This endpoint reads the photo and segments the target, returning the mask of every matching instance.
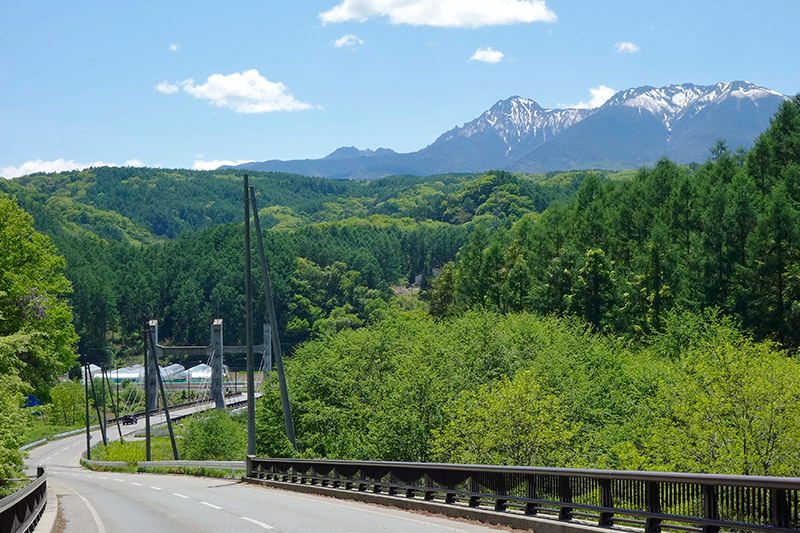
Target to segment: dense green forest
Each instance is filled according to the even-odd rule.
[[[54,380],[71,367],[74,360],[74,345],[77,339],[72,323],[72,317],[66,298],[70,292],[70,284],[63,274],[64,260],[56,255],[56,251],[47,237],[34,231],[32,218],[0,192],[0,498],[13,490],[15,484],[10,480],[18,476],[22,466],[22,454],[19,450],[28,417],[22,408],[25,396],[31,394],[47,399]]]
[[[37,229],[50,237],[66,260],[66,274],[75,289],[71,299],[76,329],[80,336],[79,353],[95,363],[110,363],[113,356],[141,354],[140,331],[145,320],[158,318],[162,340],[176,344],[205,343],[212,318],[225,319],[227,340],[244,343],[242,231],[242,186],[240,176],[230,171],[206,172],[104,167],[77,172],[29,176],[0,183],[0,187],[34,217]],[[545,209],[550,203],[569,199],[589,173],[579,172],[526,176],[497,172],[480,175],[449,175],[424,178],[401,176],[366,182],[328,180],[278,173],[256,173],[250,178],[257,195],[276,297],[282,338],[290,347],[319,331],[362,325],[375,320],[392,299],[391,285],[405,285],[419,275],[429,280],[434,268],[453,260],[472,227],[480,223],[508,227],[521,215]],[[256,302],[256,319],[264,320],[264,301]],[[603,175],[603,179],[624,179],[625,173]]]
[[[369,182],[337,181],[274,173],[253,173],[273,285],[302,455],[344,458],[476,462],[800,475],[798,350],[800,332],[800,95],[785,103],[748,153],[717,142],[706,162],[682,167],[664,159],[652,167],[623,173],[579,172],[524,175],[493,171],[477,175],[399,176]],[[20,377],[3,400],[14,403],[29,389],[47,399],[49,380],[71,362],[71,348],[95,363],[116,363],[141,354],[140,330],[147,319],[159,319],[161,340],[175,345],[206,343],[211,319],[224,318],[226,343],[244,342],[242,184],[238,173],[132,168],[96,168],[78,172],[31,176],[0,182],[0,202],[19,229],[3,230],[0,289],[2,363]],[[59,353],[42,374],[29,371],[30,354],[45,354],[18,343],[27,322],[45,327],[39,316],[59,317]],[[275,389],[269,386],[259,409],[259,454],[288,454]],[[13,258],[31,242],[44,258],[42,270],[25,281],[29,260]],[[255,302],[256,323],[264,320],[265,304],[261,296]],[[20,245],[16,233],[30,236]]]
[[[757,475],[797,475],[800,470],[800,363],[773,343],[754,342],[730,319],[710,311],[703,314],[665,312],[663,331],[638,344],[591,332],[580,319],[521,313],[500,314],[484,310],[439,320],[419,311],[400,312],[374,326],[345,332],[305,344],[286,362],[299,447],[304,456],[347,459],[421,461],[710,472]],[[258,453],[269,456],[293,454],[283,431],[279,392],[273,385],[257,409]]]

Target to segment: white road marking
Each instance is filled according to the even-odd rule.
[[[58,451],[54,453],[53,452],[52,457],[58,456],[56,455],[59,455],[60,452]]]
[[[158,487],[154,486],[151,486],[150,488],[157,491],[162,491],[162,489]]]
[[[109,479],[108,478],[104,476],[98,476],[98,479],[105,480]]]
[[[404,516],[405,511],[401,509],[393,509],[396,513],[365,509],[359,505],[350,505],[364,502],[350,502],[351,504],[335,501],[326,501],[326,499],[294,493],[287,494],[287,496],[294,498],[310,501],[321,504],[349,508],[358,507],[360,512],[380,515],[410,522],[422,524],[439,528],[451,531],[457,531],[464,532],[465,530],[433,522],[428,522]],[[244,487],[248,490],[258,491],[263,489],[255,487]],[[445,516],[443,519],[448,520]]]
[[[69,448],[69,446],[68,446],[64,448],[63,447],[62,451],[67,451]]]
[[[198,503],[219,510],[223,509],[222,508],[222,507],[206,502],[202,501]]]
[[[250,518],[245,516],[243,516],[239,517],[243,520],[251,523],[261,527],[265,529],[274,529],[273,527],[264,523]]]
[[[116,478],[115,477],[114,481],[121,482],[125,482],[125,480]]]
[[[135,482],[131,482],[131,484],[137,486],[141,487],[143,485]]]
[[[184,499],[189,499],[189,497],[181,494],[179,493],[173,493],[173,495]]]
[[[75,493],[85,504],[89,510],[97,526],[98,533],[105,533],[105,529],[103,524],[97,512],[87,499],[82,495],[77,492]]]
[[[48,456],[48,457],[44,459],[44,463],[45,462],[49,461],[52,457],[53,456]]]

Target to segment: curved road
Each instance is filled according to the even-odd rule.
[[[79,463],[80,454],[85,448],[85,434],[47,443],[30,451],[26,462],[33,472],[39,463],[48,466],[48,488],[58,496],[66,533],[126,533],[147,533],[189,531],[194,533],[211,532],[263,532],[269,530],[280,532],[431,532],[441,533],[449,531],[474,532],[498,531],[491,527],[397,510],[386,507],[242,484],[237,481],[189,476],[95,472],[82,468]],[[131,432],[144,426],[141,420],[136,426],[127,426],[125,431]],[[93,442],[100,438],[99,432],[93,432]],[[109,433],[109,439],[117,433],[115,426]]]

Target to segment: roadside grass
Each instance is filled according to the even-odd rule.
[[[100,461],[119,461],[126,462],[130,464],[146,460],[146,443],[142,440],[128,441],[122,443],[117,441],[111,442],[106,446],[100,444],[92,450],[92,459]],[[169,438],[151,438],[151,460],[170,460],[174,459],[172,452],[171,444]]]
[[[84,422],[68,425],[63,425],[46,423],[39,420],[35,419],[29,424],[29,428],[24,437],[24,444],[28,444],[34,442],[44,439],[51,439],[55,435],[86,427]]]

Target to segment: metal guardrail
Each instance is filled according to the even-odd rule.
[[[197,461],[181,460],[175,461],[172,460],[168,461],[141,461],[136,463],[138,467],[149,468],[162,468],[177,467],[202,468],[220,470],[232,470],[230,471],[240,470],[244,471],[246,466],[245,461]]]
[[[408,498],[421,497],[447,504],[491,509],[521,515],[550,517],[566,522],[575,519],[591,520],[602,526],[622,525],[639,527],[650,533],[666,529],[715,533],[721,530],[798,533],[800,525],[800,478],[790,478],[653,472],[416,463],[283,459],[247,457],[247,477],[251,478],[404,496]]]
[[[90,466],[121,468],[125,468],[131,466],[139,468],[202,468],[218,470],[244,471],[246,467],[245,461],[198,461],[182,460],[152,461],[141,461],[130,463],[122,461],[103,461],[87,460],[84,455],[81,459],[81,463]]]
[[[27,444],[19,448],[21,450],[27,450],[46,443],[51,441],[81,433],[85,432],[85,427],[58,434],[33,442]],[[90,431],[91,430],[99,429],[100,425],[95,425],[90,427]]]
[[[0,533],[28,533],[33,531],[45,508],[47,497],[47,476],[45,467],[40,466],[37,470],[37,478],[32,482],[22,489],[7,497],[0,500]]]

